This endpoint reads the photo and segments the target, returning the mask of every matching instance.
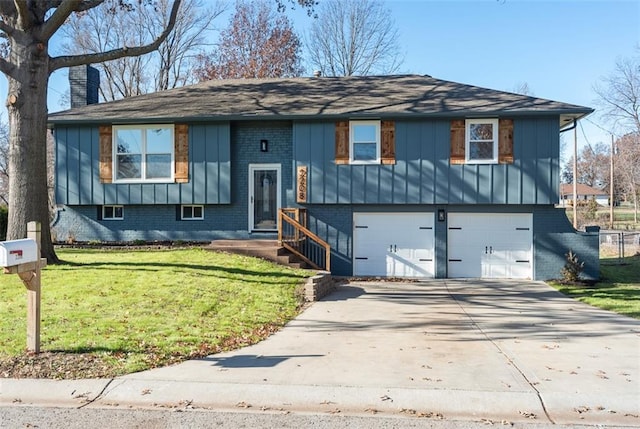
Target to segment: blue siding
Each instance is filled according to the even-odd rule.
[[[151,184],[104,184],[99,182],[99,136],[97,127],[57,127],[55,132],[56,140],[56,199],[58,204],[83,205],[121,204],[125,205],[136,204],[229,204],[231,197],[231,183],[230,179],[231,163],[230,138],[229,122],[220,124],[194,125],[189,126],[189,182],[181,184],[175,183]]]
[[[557,117],[519,118],[514,121],[514,163],[507,165],[449,165],[450,141],[450,120],[439,119],[420,121],[396,120],[396,165],[336,165],[334,161],[335,133],[333,122],[319,122],[303,121],[294,123],[294,156],[296,164],[309,166],[308,199],[310,204],[542,204],[553,204],[558,199],[559,165],[559,133]]]
[[[193,186],[143,184],[145,185],[99,185],[105,192],[104,200],[87,204],[69,204],[65,202],[54,223],[55,239],[59,241],[73,240],[78,241],[184,240],[199,241],[221,238],[249,238],[248,225],[248,164],[281,164],[283,206],[294,205],[292,155],[292,127],[290,122],[247,122],[232,124],[226,127],[209,125],[203,126],[191,126],[191,169],[190,180],[194,182]],[[205,204],[205,221],[178,221],[176,213],[179,204]],[[104,204],[124,204],[125,219],[120,221],[98,220],[98,208]],[[69,177],[65,170],[59,174],[58,193],[66,196],[64,185]],[[68,146],[61,137],[58,141],[58,156],[65,153]],[[269,152],[260,152],[259,145],[260,139],[269,140]],[[214,204],[200,202],[197,198],[211,198]],[[218,200],[230,202],[227,204],[215,204]],[[228,144],[209,144],[225,140]],[[197,142],[207,142],[206,146]]]

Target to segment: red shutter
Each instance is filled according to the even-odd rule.
[[[499,119],[499,164],[510,164],[514,162],[513,149],[513,119]]]
[[[180,183],[184,183],[188,182],[189,158],[188,125],[184,124],[176,124],[174,128],[175,135],[175,139],[174,143],[175,147],[175,182]]]
[[[450,164],[465,164],[465,120],[452,120],[450,126]]]
[[[396,164],[395,147],[395,125],[394,121],[381,121],[381,164]]]
[[[113,164],[112,131],[112,126],[99,126],[99,165],[100,183],[111,183],[113,179]]]
[[[349,164],[349,121],[340,121],[335,123],[335,164]]]

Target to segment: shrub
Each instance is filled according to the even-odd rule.
[[[565,255],[566,259],[566,263],[561,271],[562,281],[566,283],[574,283],[578,281],[583,270],[584,266],[584,262],[580,262],[576,254],[571,250]]]
[[[585,219],[590,220],[595,220],[597,216],[598,207],[598,203],[596,201],[595,197],[593,197],[588,201],[586,209],[585,218]]]

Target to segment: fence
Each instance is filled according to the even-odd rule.
[[[608,257],[617,257],[619,262],[621,262],[623,258],[640,253],[640,232],[630,231],[607,231],[601,230],[599,235],[600,239],[600,249],[601,255]]]

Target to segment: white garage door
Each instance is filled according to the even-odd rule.
[[[521,279],[532,278],[533,260],[533,245],[532,214],[507,214],[452,213],[448,214],[448,278],[517,278]]]
[[[354,232],[353,239],[354,269],[354,276],[416,277],[434,277],[434,213],[354,213]]]

